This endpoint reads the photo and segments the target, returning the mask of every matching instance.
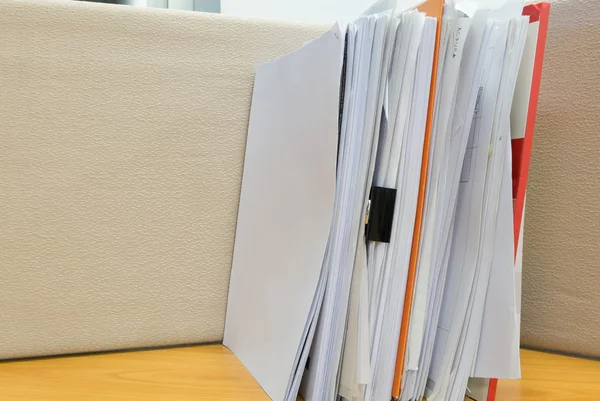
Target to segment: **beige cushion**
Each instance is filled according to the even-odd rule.
[[[542,81],[527,198],[527,207],[524,232],[523,293],[522,318],[522,343],[527,346],[600,357],[600,83],[599,79],[600,41],[600,1],[557,0],[552,2]]]
[[[222,341],[223,329],[254,65],[287,53],[323,32],[327,27],[259,22],[216,15],[82,3],[37,1],[0,1],[0,359],[177,344]]]

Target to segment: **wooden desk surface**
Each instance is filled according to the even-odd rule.
[[[235,356],[222,345],[210,345],[182,348],[57,358],[0,363],[0,401],[155,401],[222,400],[265,401],[270,400]],[[590,401],[600,399],[600,362],[567,357],[524,350],[522,354],[523,381],[503,381],[499,383],[496,401]]]
[[[600,400],[600,361],[596,361],[525,350],[521,350],[522,380],[500,380],[498,386],[496,401],[593,401]]]
[[[0,363],[0,401],[7,401],[167,401],[229,400],[244,401],[266,401],[271,400],[237,358],[226,348],[220,345],[208,345],[192,347],[54,358]]]

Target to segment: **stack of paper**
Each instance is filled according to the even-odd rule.
[[[436,33],[436,20],[414,10],[401,14],[390,72],[389,97],[389,120],[380,134],[387,141],[381,142],[375,173],[375,185],[397,190],[389,243],[369,241],[368,263],[369,277],[371,352],[371,379],[366,389],[365,399],[380,399],[387,395],[392,382],[404,296],[417,203],[424,140]]]
[[[523,47],[524,31],[528,21],[519,15],[523,5],[509,2],[504,10],[491,11],[480,8],[474,15],[470,33],[475,33],[477,28],[483,34],[480,46],[470,47],[472,34],[467,39],[464,58],[475,51],[479,53],[478,61],[484,72],[472,87],[477,90],[477,105],[463,159],[459,159],[462,166],[459,179],[454,174],[453,185],[460,181],[456,199],[456,189],[452,189],[450,207],[456,207],[452,231],[439,246],[445,248],[445,256],[438,255],[438,260],[442,260],[441,275],[430,277],[428,293],[430,318],[425,327],[425,341],[422,345],[418,370],[410,374],[402,399],[419,398],[424,393],[432,400],[458,400],[463,398],[468,377],[472,374],[481,332],[481,323],[490,274],[492,256],[501,269],[511,271],[513,242],[512,237],[509,134],[507,104],[510,104]],[[500,226],[498,210],[499,203],[504,205],[501,212],[504,219]],[[456,109],[453,127],[461,116]],[[518,344],[508,351],[518,353]],[[481,235],[488,235],[483,243]]]
[[[492,266],[514,272],[514,253],[511,167],[512,163],[510,148],[510,112],[516,80],[525,41],[529,18],[520,16],[522,5],[512,15],[502,16],[504,25],[508,20],[506,48],[495,108],[494,122],[487,163],[483,195],[483,218],[481,222],[475,274],[472,286],[462,287],[459,292],[465,291],[469,293],[469,300],[464,325],[462,330],[453,370],[456,374],[451,389],[451,399],[461,399],[469,376],[474,375],[475,365],[481,332],[483,314]],[[449,266],[449,276],[463,269],[464,263],[455,264],[453,259]],[[506,328],[508,332],[515,329],[513,325]],[[516,348],[509,351],[518,353],[518,343]],[[470,197],[464,194],[463,202]],[[461,198],[464,193],[461,187]],[[511,292],[510,286],[506,291]]]
[[[444,281],[448,254],[448,246],[454,213],[458,177],[465,151],[465,144],[470,126],[470,117],[473,112],[483,65],[479,60],[479,53],[484,34],[480,28],[482,22],[456,13],[453,8],[447,5],[445,11],[445,21],[440,52],[444,52],[439,66],[440,88],[435,112],[433,132],[430,151],[432,155],[429,166],[423,229],[417,271],[415,295],[410,324],[405,369],[409,371],[403,398],[408,399],[417,395],[423,385],[427,357],[434,340],[427,330],[437,319],[437,312],[441,301],[439,281]]]
[[[379,125],[382,106],[385,77],[381,75],[385,57],[385,45],[388,15],[363,16],[355,22],[348,25],[346,36],[347,40],[345,74],[345,79],[338,160],[337,200],[332,228],[323,268],[328,271],[327,285],[310,357],[312,362],[307,367],[301,391],[307,401],[333,398],[336,392],[337,378],[344,341],[349,296],[356,256],[361,247],[364,219],[372,175],[377,138],[375,133]]]
[[[513,243],[510,129],[511,106],[527,33],[528,17],[521,17],[522,0],[403,1],[380,1],[360,18],[328,33],[296,52],[258,68],[251,114],[227,318],[225,342],[236,353],[273,399],[293,400],[298,392],[308,401],[345,399],[349,401],[410,400],[463,400],[469,377],[501,373],[505,377],[519,377],[518,340],[499,342],[487,333],[485,321],[498,311],[488,293],[492,277],[510,288],[512,303],[501,308],[512,338],[519,338],[514,275]],[[493,346],[500,344],[511,357],[509,371],[493,369]],[[500,293],[497,283],[492,294]]]

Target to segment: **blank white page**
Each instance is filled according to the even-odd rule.
[[[250,117],[224,337],[224,344],[236,354],[272,399],[282,401],[294,367],[294,362],[320,275],[332,217],[335,186],[340,74],[343,41],[338,26],[289,55],[257,67]]]

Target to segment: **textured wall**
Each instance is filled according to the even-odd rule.
[[[552,2],[549,31],[547,41],[527,199],[524,245],[522,314],[522,341],[524,345],[600,357],[600,0],[558,0]]]
[[[221,341],[222,337],[254,65],[294,50],[323,31],[324,27],[251,22],[223,16],[75,2],[37,1],[0,1],[0,359],[42,355],[212,341]]]

